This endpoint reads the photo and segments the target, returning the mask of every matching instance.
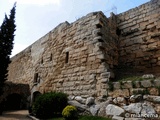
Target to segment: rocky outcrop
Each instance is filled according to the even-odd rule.
[[[117,97],[113,98],[110,97],[103,99],[105,101],[99,101],[95,98],[91,97],[86,98],[82,98],[82,99],[87,101],[87,99],[93,101],[92,104],[82,103],[81,104],[79,100],[80,99],[76,100],[77,97],[71,96],[68,97],[74,99],[70,99],[68,103],[71,105],[76,106],[80,114],[86,114],[96,116],[101,116],[112,117],[113,120],[120,120],[125,118],[127,120],[141,120],[139,119],[143,120],[143,118],[152,119],[158,119],[158,117],[160,114],[160,104],[159,104],[153,100],[154,97],[154,99],[159,98],[159,96],[143,95],[133,95],[129,97],[128,98],[128,103],[126,102],[126,98],[122,97]],[[152,99],[150,99],[151,97]]]

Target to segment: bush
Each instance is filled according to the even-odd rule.
[[[58,93],[54,92],[49,92],[51,93],[46,93],[42,95],[41,95],[37,98],[33,104],[32,109],[34,115],[39,118],[48,118],[52,117],[57,114],[60,114],[62,111],[65,106],[66,108],[67,102],[67,95],[63,93],[59,92]]]
[[[76,107],[69,105],[65,107],[62,112],[62,116],[67,120],[76,120],[78,117],[77,111]]]

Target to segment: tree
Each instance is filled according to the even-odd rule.
[[[10,62],[10,57],[13,47],[14,35],[15,37],[14,33],[16,29],[15,29],[16,27],[15,22],[15,18],[16,2],[11,10],[8,18],[6,14],[5,13],[5,17],[1,26],[0,27],[0,95],[4,94],[3,93],[4,82],[7,80],[8,72],[7,67],[8,69],[8,66],[11,61]]]

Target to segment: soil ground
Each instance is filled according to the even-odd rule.
[[[26,115],[30,114],[28,112],[28,110],[18,110],[16,111],[7,111],[2,113],[2,115],[0,115],[0,120],[33,120]]]

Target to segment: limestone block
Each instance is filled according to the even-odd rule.
[[[117,97],[113,99],[114,104],[116,104],[122,106],[126,104],[126,101],[124,97]]]
[[[143,98],[145,100],[156,103],[160,103],[160,96],[147,95],[144,95]]]
[[[125,97],[129,96],[129,90],[127,89],[122,89],[124,90],[119,89],[117,90],[112,91],[114,92],[108,91],[108,95],[114,98],[117,97],[122,96],[120,97]]]
[[[109,82],[109,78],[103,78],[102,80],[101,78],[101,83],[105,83]]]
[[[64,82],[63,85],[65,87],[69,87],[74,86],[74,82]]]
[[[93,98],[95,97],[89,97],[86,99],[86,103],[85,104],[89,106],[94,104],[95,99]]]
[[[95,61],[96,57],[94,56],[90,56],[89,58],[88,56],[88,61]]]
[[[100,105],[93,105],[90,107],[90,111],[93,116],[96,116],[98,113],[99,108],[100,110]]]
[[[110,72],[104,72],[106,73],[101,73],[101,78],[110,78]]]
[[[140,81],[134,81],[135,88],[139,88],[140,86]]]
[[[152,87],[152,83],[151,80],[142,80],[144,81],[140,81],[142,86],[146,88],[151,87]]]
[[[156,113],[153,107],[150,103],[143,103],[142,106],[141,114],[145,115],[148,114],[156,114]]]
[[[130,94],[133,95],[140,94],[145,93],[143,92],[147,90],[144,88],[133,88],[131,89],[130,90]]]
[[[158,113],[156,114],[160,114],[160,108],[159,104],[156,104],[155,107],[155,111]]]
[[[108,106],[109,102],[110,101],[104,101],[106,102],[102,102],[98,105],[100,105],[100,108],[98,112],[98,116],[106,116],[106,112],[105,108]]]
[[[159,90],[156,88],[148,88],[149,94],[152,95],[158,96],[159,94]]]
[[[131,113],[139,114],[141,111],[142,107],[142,103],[131,103],[131,104],[127,106],[123,106],[123,109],[128,112]]]
[[[154,86],[159,87],[160,85],[160,80],[159,79],[155,79],[157,80],[154,80]]]
[[[121,87],[124,88],[132,88],[132,81],[124,81],[123,83],[122,81]]]
[[[83,90],[90,90],[91,86],[92,85],[83,85]]]
[[[74,99],[79,102],[79,103],[84,104],[86,103],[86,99],[85,99],[80,96],[76,96]]]
[[[89,111],[89,108],[87,106],[80,103],[76,101],[68,101],[68,104],[71,105],[75,106],[79,111],[84,111],[88,109]]]
[[[106,108],[106,115],[115,115],[119,116],[123,114],[124,114],[125,111],[123,111],[125,110],[120,107],[112,104],[109,104]]]
[[[120,82],[113,82],[113,85],[114,89],[120,89],[121,87]]]
[[[156,77],[152,74],[146,74],[142,76],[142,78],[147,79],[152,79]]]
[[[100,54],[96,56],[96,58],[101,59],[105,59],[105,58],[104,54]]]

